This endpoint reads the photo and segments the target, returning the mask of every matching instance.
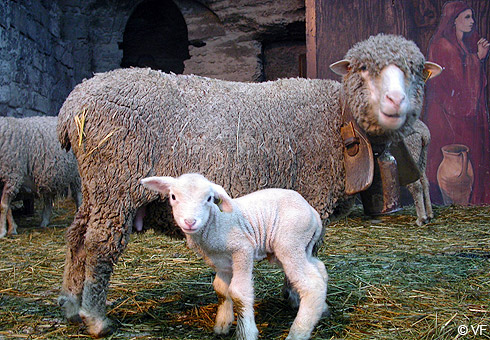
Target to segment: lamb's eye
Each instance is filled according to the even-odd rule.
[[[173,194],[171,194],[171,200],[175,201],[176,199],[175,195]]]

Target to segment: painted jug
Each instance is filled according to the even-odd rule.
[[[443,198],[444,204],[448,205],[451,204],[468,205],[471,195],[474,178],[473,167],[468,157],[469,149],[467,146],[460,144],[450,144],[441,148],[443,155],[443,159],[438,168],[437,175],[438,182]]]

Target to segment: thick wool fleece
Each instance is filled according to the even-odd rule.
[[[61,148],[56,132],[57,117],[38,117],[22,118],[0,117],[0,179],[3,185],[3,190],[12,198],[22,189],[44,198],[48,197],[52,199],[57,195],[65,195],[71,188],[72,196],[77,199],[77,204],[81,204],[80,190],[81,186],[76,160],[72,152],[67,152]]]
[[[0,117],[0,177],[3,182],[14,182],[28,186],[30,190],[39,195],[46,193],[66,193],[69,186],[73,183],[80,189],[80,181],[78,173],[76,160],[72,152],[67,152],[61,148],[56,132],[57,117],[38,117],[22,118]]]
[[[233,196],[271,186],[296,189],[327,218],[339,198],[343,196],[344,186],[341,141],[338,133],[341,122],[338,113],[338,82],[323,80],[289,79],[257,84],[230,82],[194,76],[177,76],[147,69],[122,69],[98,75],[76,87],[65,103],[60,113],[59,136],[64,148],[72,147],[78,159],[81,176],[84,180],[83,193],[89,205],[93,204],[102,218],[108,218],[118,211],[126,213],[157,198],[141,188],[138,182],[143,177],[161,174],[175,176],[185,172],[199,172],[223,186]],[[73,116],[85,112],[85,125],[82,145],[78,147],[78,133]],[[99,146],[100,142],[111,133],[110,137]],[[128,216],[119,216],[125,221]]]

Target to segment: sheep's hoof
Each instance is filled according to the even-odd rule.
[[[416,223],[416,225],[420,227],[424,225],[429,223],[430,222],[430,218],[426,217],[420,217],[422,218],[417,218]]]
[[[95,338],[101,338],[109,335],[113,333],[115,329],[113,324],[107,317],[101,318],[95,317],[86,312],[82,309],[80,312],[80,316],[83,321],[83,323],[87,326],[87,330],[90,335]]]
[[[63,295],[59,296],[58,301],[59,306],[63,309],[65,316],[68,321],[68,322],[76,324],[81,323],[82,323],[82,319],[79,315],[79,311],[80,307],[79,306],[78,301],[74,296],[70,296]]]

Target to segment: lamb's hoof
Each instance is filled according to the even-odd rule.
[[[220,325],[216,324],[213,329],[214,333],[218,335],[225,335],[229,333],[231,327],[231,323],[227,323],[229,324],[224,324]]]
[[[95,317],[91,315],[82,309],[80,313],[81,318],[86,326],[87,326],[87,330],[90,335],[95,338],[101,338],[110,335],[114,332],[115,328],[112,322],[106,317],[102,318]]]
[[[82,323],[82,320],[79,314],[79,310],[80,308],[78,302],[78,301],[74,296],[70,296],[63,295],[59,296],[58,301],[59,306],[63,309],[64,313],[65,316],[68,321],[68,322],[76,324],[81,323]]]

